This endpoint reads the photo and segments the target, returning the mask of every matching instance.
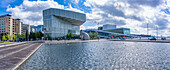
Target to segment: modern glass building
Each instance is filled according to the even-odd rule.
[[[115,28],[117,29],[107,30],[105,31],[112,32],[119,33],[127,35],[130,35],[130,29],[128,28]]]
[[[115,32],[105,31],[105,30],[97,30],[97,29],[87,29],[82,31],[82,32],[85,32],[89,34],[91,32],[91,33],[96,33],[97,32],[98,33],[98,37],[100,37],[100,38],[110,38],[111,36],[115,36],[115,37],[123,37],[124,36],[130,37],[130,34],[126,34],[126,30],[125,30],[125,33],[122,32],[121,28],[120,31],[118,30],[118,31],[117,30]],[[127,32],[130,33],[130,32]],[[124,30],[123,31],[124,31]],[[128,30],[129,31],[129,30]],[[117,32],[117,33],[116,33]]]
[[[80,25],[82,25],[86,20],[86,16],[85,14],[72,11],[60,9],[52,8],[48,8],[50,9],[43,10],[43,20],[44,28],[44,32],[46,35],[50,35],[53,38],[59,37],[63,37],[67,35],[67,33],[71,33],[70,32],[74,35],[80,35]]]
[[[116,25],[113,25],[107,24],[102,26],[97,28],[99,29],[97,30],[101,30],[109,32],[117,33],[125,35],[130,35],[130,29],[128,28],[116,28]]]
[[[39,25],[35,27],[37,28],[37,32],[43,32],[43,25]]]

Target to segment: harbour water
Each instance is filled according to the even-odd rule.
[[[139,70],[156,70],[161,69],[169,70],[170,68],[170,44],[168,43],[159,43],[139,42],[132,42],[114,41],[101,41],[97,42],[88,42],[80,43],[60,44],[51,44],[53,45],[46,44],[42,45],[40,49],[21,67],[21,70],[59,70],[57,69],[66,70],[74,70],[87,69],[98,70],[102,70],[107,69],[105,70],[120,69],[125,70],[130,69],[130,70],[134,69]]]

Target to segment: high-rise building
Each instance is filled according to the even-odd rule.
[[[14,30],[14,34],[21,34],[19,35],[23,34],[23,22],[20,21],[20,19],[15,19],[14,22],[14,28],[15,26]]]
[[[16,33],[21,34],[22,34],[22,21],[21,23],[20,19],[15,19],[10,16],[12,15],[6,14],[8,15],[4,15],[0,16],[0,34],[1,36],[9,34],[11,35],[14,34],[18,34]]]
[[[30,25],[28,24],[23,24],[23,34],[26,35],[26,32],[27,30],[29,35],[30,33]]]
[[[30,32],[37,32],[37,30],[36,26],[32,25],[30,25]]]
[[[37,28],[37,32],[43,32],[43,25],[39,25],[35,27]]]
[[[63,37],[67,35],[67,33],[72,33],[74,35],[80,35],[80,25],[82,25],[86,20],[86,16],[85,14],[72,11],[64,10],[63,9],[49,8],[50,9],[43,10],[43,21],[45,33],[45,35],[49,35],[53,38],[59,37]]]
[[[39,25],[37,26],[31,25],[30,28],[30,32],[43,32],[43,25]]]
[[[5,35],[9,34],[12,35],[13,33],[13,21],[14,19],[10,16],[12,15],[6,14],[8,15],[4,15],[0,16],[0,33],[1,35]]]

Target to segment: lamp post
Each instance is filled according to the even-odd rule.
[[[149,35],[148,30],[149,32],[148,26],[149,28],[149,24],[147,22],[147,35]]]
[[[157,40],[158,38],[158,26],[156,26],[157,34]]]
[[[98,37],[99,33],[99,21],[98,23],[98,32],[97,34],[98,38],[98,42],[99,40],[99,35]]]
[[[65,26],[66,27],[64,23],[64,42],[65,44],[66,42],[66,36],[65,29],[66,29]]]

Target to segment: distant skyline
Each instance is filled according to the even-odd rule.
[[[97,24],[99,21],[100,25],[100,26],[104,24],[115,24],[119,27],[130,28],[131,30],[131,34],[147,34],[147,24],[149,24],[149,34],[156,35],[156,27],[160,28],[159,29],[159,35],[168,36],[170,36],[170,0],[0,0],[0,15],[10,14],[15,18],[19,18],[26,24],[36,25],[43,24],[42,17],[42,10],[49,8],[57,8],[70,10],[78,12],[85,13],[87,17],[87,21],[81,27],[81,29],[92,29],[97,28]]]

